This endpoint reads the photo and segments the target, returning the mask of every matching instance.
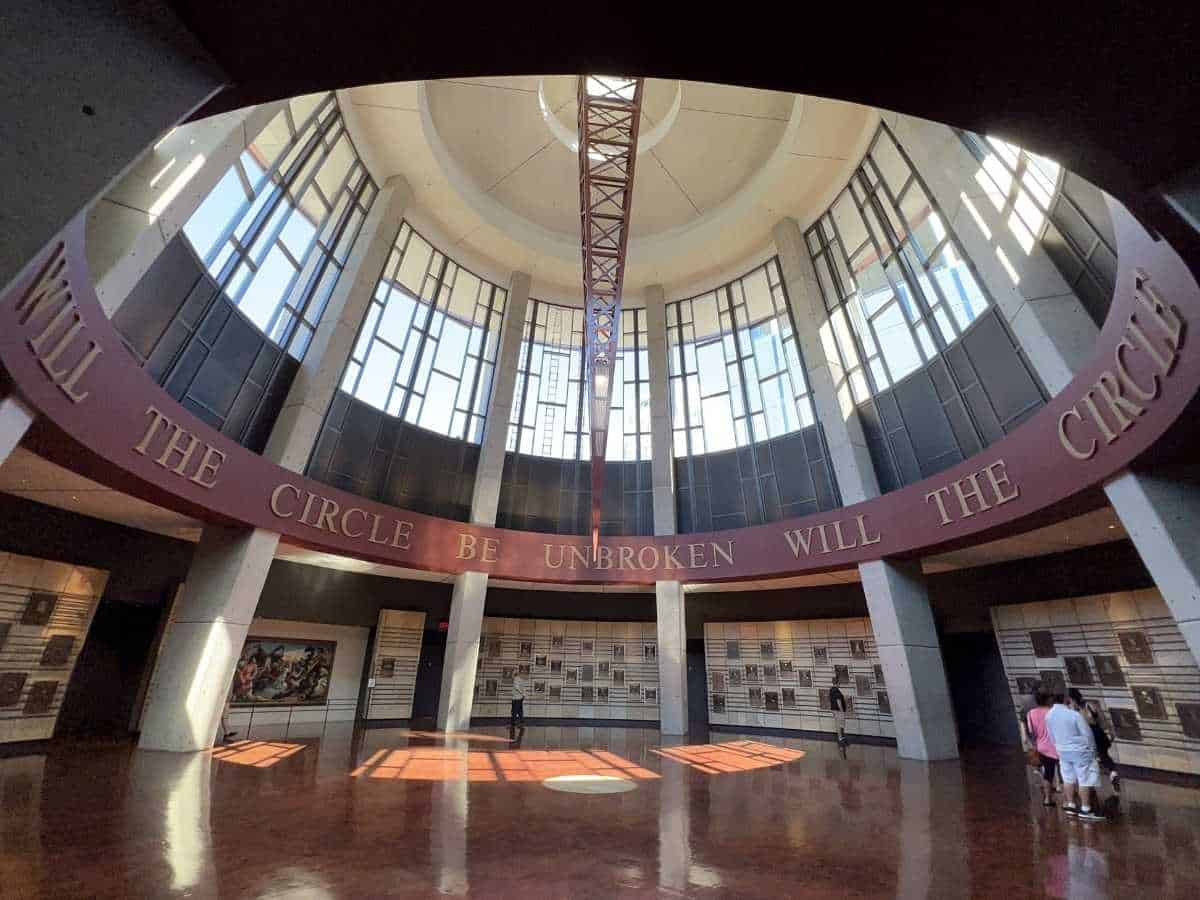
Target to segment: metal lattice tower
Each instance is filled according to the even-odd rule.
[[[587,394],[591,436],[591,525],[593,556],[598,546],[613,373],[620,340],[620,305],[630,217],[637,142],[644,81],[636,78],[590,75],[578,79],[580,199],[583,277],[586,314],[585,339]]]

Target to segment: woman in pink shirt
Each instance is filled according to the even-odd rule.
[[[1052,699],[1048,692],[1040,688],[1036,694],[1037,706],[1029,711],[1026,722],[1029,735],[1034,742],[1038,753],[1042,778],[1041,788],[1044,806],[1055,806],[1052,796],[1053,786],[1058,759],[1057,749],[1046,723],[1046,717],[1050,709]]]

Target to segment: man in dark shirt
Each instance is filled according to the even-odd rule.
[[[845,727],[847,704],[845,697],[835,680],[829,695],[831,708],[833,715],[838,744],[843,746],[848,743],[845,733]]]

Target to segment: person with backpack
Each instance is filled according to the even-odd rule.
[[[1110,754],[1113,739],[1104,729],[1101,711],[1095,701],[1085,701],[1080,691],[1076,688],[1070,688],[1069,697],[1072,707],[1082,714],[1091,729],[1096,746],[1097,757],[1102,770],[1108,772],[1114,793],[1120,793],[1120,776],[1115,763]]]

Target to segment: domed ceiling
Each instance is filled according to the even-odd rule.
[[[870,108],[818,98],[695,82],[648,79],[645,87],[632,208],[632,224],[625,284],[627,297],[635,303],[642,288],[659,282],[671,293],[738,267],[769,247],[771,227],[783,216],[796,216],[804,225],[830,201],[859,158],[879,116]],[[532,273],[538,297],[579,302],[581,290],[575,76],[529,76],[372,85],[341,92],[355,136],[379,179],[402,174],[415,190],[415,222],[440,230],[469,266],[473,255],[502,271],[519,268]]]

